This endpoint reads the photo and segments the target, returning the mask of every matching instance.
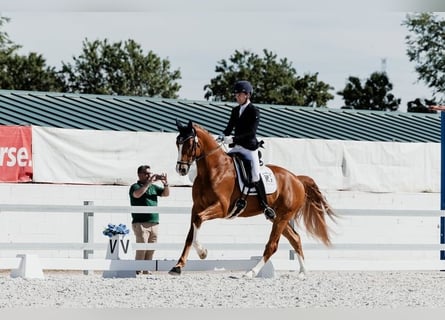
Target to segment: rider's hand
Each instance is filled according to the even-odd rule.
[[[217,142],[223,142],[225,137],[225,136],[222,132],[221,135],[220,133],[216,139]]]
[[[227,144],[232,144],[233,142],[233,136],[226,136],[228,137],[224,137],[224,143]]]
[[[167,182],[167,174],[165,173],[163,173],[159,175],[159,180],[164,184],[168,183]]]

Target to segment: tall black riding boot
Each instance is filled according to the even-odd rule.
[[[261,179],[258,181],[253,183],[256,189],[258,195],[259,201],[261,205],[264,209],[264,213],[267,219],[273,220],[276,216],[275,212],[272,208],[268,206],[265,189],[264,185],[262,180]]]

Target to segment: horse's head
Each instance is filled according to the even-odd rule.
[[[176,169],[177,173],[183,176],[187,175],[190,169],[191,165],[196,158],[196,151],[198,142],[198,138],[195,130],[191,121],[189,121],[187,125],[183,125],[179,120],[176,120],[177,127],[179,132],[179,134],[176,139],[176,145],[178,149],[178,160],[176,165]]]
[[[217,143],[210,133],[198,125],[189,121],[187,125],[183,125],[178,119],[176,122],[179,133],[176,139],[176,143],[178,150],[178,159],[176,167],[176,171],[181,175],[187,175],[190,169],[191,164],[195,161],[198,161],[211,155],[217,152],[222,145]]]

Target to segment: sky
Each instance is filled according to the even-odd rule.
[[[414,63],[407,58],[405,38],[409,31],[401,24],[409,11],[400,11],[396,8],[380,7],[360,2],[363,6],[351,8],[349,0],[326,3],[339,3],[339,7],[316,7],[320,0],[312,1],[310,7],[303,1],[275,0],[238,1],[230,0],[214,2],[199,0],[184,0],[145,1],[143,6],[138,0],[116,1],[88,1],[41,0],[38,7],[33,1],[16,0],[15,5],[2,3],[0,14],[11,19],[3,28],[13,42],[22,46],[20,53],[36,52],[42,54],[48,65],[58,68],[62,62],[72,62],[72,58],[81,54],[82,44],[85,39],[89,41],[109,39],[110,43],[132,39],[141,45],[145,53],[151,50],[161,58],[170,60],[172,70],[180,69],[181,73],[179,98],[193,100],[203,100],[204,93],[203,86],[216,76],[215,67],[223,59],[228,60],[235,50],[248,50],[263,57],[263,48],[276,54],[278,59],[287,58],[299,75],[318,73],[318,79],[335,87],[331,92],[336,98],[328,103],[328,107],[337,108],[343,106],[343,100],[336,92],[343,89],[349,76],[356,76],[365,81],[374,71],[386,71],[394,87],[392,93],[403,100],[398,110],[405,111],[407,102],[416,98],[432,98],[432,91],[423,83],[418,81]],[[402,9],[419,9],[415,6]],[[443,17],[445,13],[437,13]]]

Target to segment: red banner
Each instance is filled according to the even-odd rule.
[[[33,172],[32,161],[32,132],[31,127],[21,126],[0,126],[0,182],[27,182],[32,181]]]

